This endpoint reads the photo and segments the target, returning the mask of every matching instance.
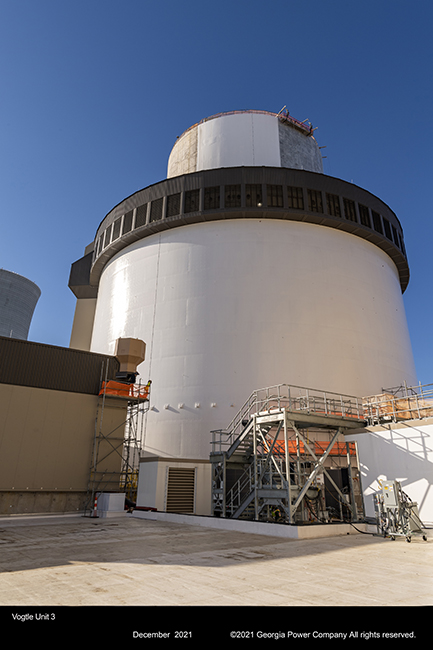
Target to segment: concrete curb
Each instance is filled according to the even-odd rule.
[[[225,530],[292,539],[307,539],[338,536],[344,535],[375,532],[375,528],[366,524],[356,524],[356,528],[349,524],[328,524],[296,526],[258,522],[192,515],[152,511],[144,511],[134,510],[130,516],[153,521],[167,522]]]

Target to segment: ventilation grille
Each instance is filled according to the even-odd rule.
[[[166,507],[166,512],[179,513],[194,513],[195,479],[195,468],[178,468],[168,467],[168,473]]]

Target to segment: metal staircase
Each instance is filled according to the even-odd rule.
[[[253,392],[227,428],[212,432],[212,450],[210,456],[213,472],[213,515],[238,519],[294,522],[308,520],[313,511],[310,505],[315,501],[315,512],[322,511],[326,519],[325,509],[318,506],[321,490],[318,486],[322,477],[325,473],[340,497],[346,504],[351,520],[356,520],[358,515],[352,481],[352,471],[348,472],[350,479],[350,499],[340,490],[327,471],[327,461],[338,439],[344,438],[344,433],[365,425],[362,401],[355,397],[333,394],[283,384]],[[327,435],[327,444],[319,455],[312,441],[308,437],[312,428]],[[347,450],[348,467],[351,463],[350,454]]]

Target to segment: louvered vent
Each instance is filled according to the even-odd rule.
[[[194,513],[195,477],[195,468],[178,468],[168,467],[168,474],[166,508],[166,512],[190,513]]]

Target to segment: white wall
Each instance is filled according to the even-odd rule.
[[[361,478],[367,516],[375,516],[373,495],[380,490],[379,480],[398,480],[401,484],[403,491],[409,496],[411,500],[417,502],[421,519],[425,524],[433,525],[433,419],[427,419],[389,425],[385,427],[370,427],[368,432],[346,437],[350,440],[356,440],[358,447],[361,472]]]
[[[158,456],[189,458],[209,458],[209,430],[225,427],[254,389],[284,383],[362,396],[380,392],[382,387],[417,383],[397,270],[389,257],[374,245],[350,234],[318,225],[276,220],[250,220],[244,219],[188,225],[148,237],[129,246],[110,260],[101,276],[91,351],[113,354],[118,337],[140,338],[146,342],[146,360],[139,368],[142,380],[152,379],[151,410],[147,415],[146,444],[148,451]]]
[[[147,460],[140,462],[137,492],[137,506],[142,507],[163,510],[164,484],[158,481],[158,476],[159,464],[157,459],[151,461]]]
[[[226,115],[201,123],[198,127],[198,147],[197,170],[209,169],[238,166],[280,166],[280,156],[278,126],[278,120],[275,116],[249,113]]]
[[[211,476],[211,464],[207,462],[194,461],[188,462],[183,461],[179,462],[167,460],[159,458],[143,458],[140,463],[137,496],[137,508],[153,508],[161,512],[165,511],[166,507],[167,476],[168,468],[195,468],[195,493],[194,514],[203,516],[207,516],[211,515],[211,487],[212,483]]]

